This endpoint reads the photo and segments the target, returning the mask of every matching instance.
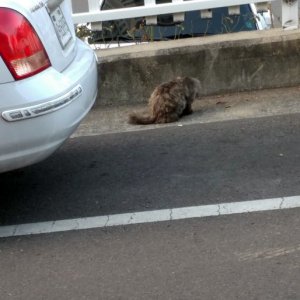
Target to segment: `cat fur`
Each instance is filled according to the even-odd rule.
[[[193,113],[192,104],[195,99],[200,96],[201,89],[201,85],[198,79],[190,77],[178,77],[175,79],[161,84],[154,89],[148,101],[148,112],[140,113],[133,112],[129,116],[129,124],[141,124],[145,125],[148,124],[177,122],[181,116]]]

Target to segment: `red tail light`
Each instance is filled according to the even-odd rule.
[[[47,68],[51,65],[47,54],[35,30],[24,16],[14,10],[6,8],[0,8],[0,54],[10,71],[16,80],[22,79],[38,73]]]

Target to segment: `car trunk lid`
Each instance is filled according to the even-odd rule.
[[[71,8],[68,0],[26,0],[27,7],[30,12],[27,17],[37,32],[43,44],[51,62],[52,67],[53,67],[60,72],[64,70],[73,60],[76,54],[76,40],[73,22],[71,16]],[[44,20],[49,19],[48,26],[45,26]]]

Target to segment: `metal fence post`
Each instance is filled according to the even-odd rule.
[[[282,27],[285,29],[297,29],[299,25],[298,8],[298,0],[282,0]]]
[[[96,12],[100,11],[100,7],[99,0],[88,0],[89,13],[90,12]],[[93,22],[91,25],[92,30],[97,30],[102,31],[102,22]]]
[[[284,29],[297,29],[299,26],[299,4],[298,0],[274,0],[276,1],[272,1],[271,6],[273,17],[273,22],[275,27],[281,27]]]
[[[173,14],[173,21],[176,22],[183,22],[185,17],[185,13],[183,12],[181,13]],[[180,2],[184,1],[182,0],[172,0],[173,3]]]
[[[156,25],[157,23],[157,16],[147,16],[146,19],[146,24],[149,25]],[[154,0],[144,0],[144,5],[147,7],[151,7],[152,5],[152,7],[156,5],[156,1]]]

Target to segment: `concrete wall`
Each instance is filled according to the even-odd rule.
[[[99,69],[99,95],[95,105],[121,105],[127,103],[139,103],[146,102],[154,87],[160,83],[167,81],[177,76],[191,76],[201,79],[203,86],[203,95],[217,94],[260,89],[291,86],[300,84],[300,30],[284,31],[280,29],[265,31],[245,32],[215,36],[163,42],[157,42],[131,47],[103,50],[98,50],[97,54],[100,60]]]

